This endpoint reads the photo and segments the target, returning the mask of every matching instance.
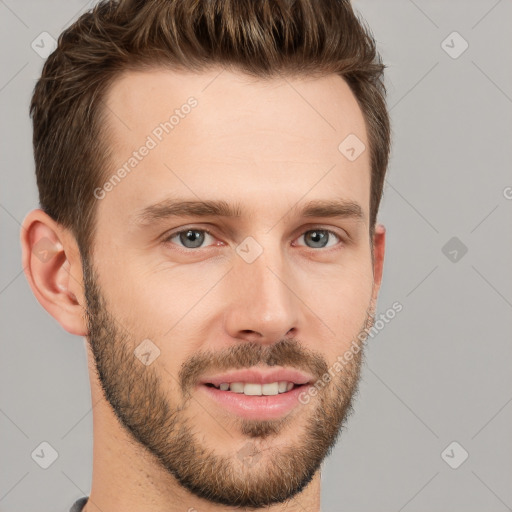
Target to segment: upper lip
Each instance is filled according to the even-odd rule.
[[[244,382],[264,384],[282,381],[286,381],[301,385],[306,384],[313,381],[313,377],[306,373],[294,369],[276,368],[268,371],[264,371],[253,368],[228,372],[202,378],[200,384],[210,383],[218,386],[222,383]]]

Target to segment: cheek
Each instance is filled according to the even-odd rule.
[[[115,244],[111,244],[107,253],[98,256],[98,273],[100,277],[100,284],[111,311],[134,335],[148,337],[149,333],[158,338],[164,335],[186,316],[188,311],[205,295],[214,282],[214,277],[204,273],[200,280],[189,270],[181,270],[170,264],[162,266],[155,261],[150,261],[128,251],[118,250]]]
[[[326,293],[316,295],[318,311],[322,312],[321,317],[334,333],[336,343],[349,344],[365,325],[369,308],[371,303],[373,280],[371,266],[364,269],[354,269],[343,271],[326,286]]]

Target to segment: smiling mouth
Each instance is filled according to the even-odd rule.
[[[238,380],[231,382],[225,382],[224,378],[215,378],[215,384],[206,380],[199,386],[198,390],[228,413],[234,414],[249,420],[271,420],[281,418],[301,405],[300,395],[308,388],[309,382],[301,384],[287,380],[262,383]],[[302,382],[307,380],[302,376],[298,376],[297,381]]]

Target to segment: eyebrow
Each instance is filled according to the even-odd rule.
[[[243,216],[243,209],[240,203],[230,204],[223,200],[206,200],[202,201],[173,199],[167,199],[158,203],[148,206],[137,212],[134,218],[134,223],[143,226],[165,219],[175,217],[217,217],[238,218]],[[313,200],[300,207],[295,204],[285,216],[295,215],[302,217],[347,218],[351,218],[361,222],[365,222],[365,215],[361,206],[356,202],[341,199],[337,200]]]

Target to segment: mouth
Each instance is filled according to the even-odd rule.
[[[294,411],[303,403],[300,399],[302,393],[306,393],[313,380],[308,376],[297,372],[278,370],[268,374],[263,374],[248,370],[205,379],[196,388],[199,393],[211,403],[223,411],[246,419],[261,420],[277,419]]]

